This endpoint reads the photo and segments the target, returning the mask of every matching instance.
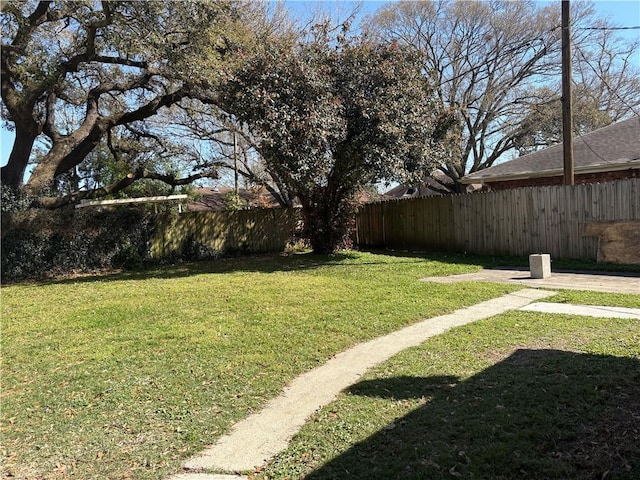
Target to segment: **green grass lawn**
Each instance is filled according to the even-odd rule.
[[[370,373],[311,418],[286,451],[276,457],[255,479],[304,478],[308,480],[333,479],[521,479],[639,479],[640,471],[640,325],[637,320],[618,320],[514,311],[461,327],[429,340],[417,348],[404,351]],[[599,294],[600,304],[639,307],[640,296]],[[595,302],[592,292],[564,292],[548,300],[587,304]]]
[[[352,253],[328,259],[310,255],[270,256],[170,267],[153,271],[73,279],[41,284],[21,284],[2,288],[2,435],[3,474],[23,478],[114,478],[157,479],[179,470],[181,462],[218,438],[235,422],[277,395],[287,382],[344,349],[426,317],[435,316],[518,289],[514,286],[464,283],[450,286],[417,281],[420,277],[468,272],[480,268],[479,262],[459,256],[417,256],[397,254]]]
[[[478,283],[438,284],[417,281],[422,277],[470,272],[500,260],[466,258],[462,256],[367,253],[350,253],[329,258],[306,254],[235,259],[141,272],[63,280],[49,283],[2,287],[2,469],[4,477],[50,479],[161,479],[180,470],[181,463],[229,430],[230,426],[278,394],[288,381],[353,345],[424,318],[435,316],[516,290],[519,286]],[[261,475],[265,478],[298,478],[314,471],[311,478],[332,478],[331,470],[358,463],[359,451],[350,459],[352,445],[371,439],[374,453],[379,432],[400,432],[411,423],[410,411],[430,411],[432,388],[440,410],[449,408],[444,399],[461,390],[456,385],[473,385],[473,379],[510,358],[515,348],[589,351],[637,362],[638,325],[628,322],[602,322],[521,312],[454,331],[396,358],[367,379],[389,378],[384,390],[407,389],[407,395],[370,395],[372,386],[364,382],[324,411],[299,435],[295,443]],[[474,456],[470,446],[461,447],[444,434],[432,440],[458,460]],[[640,305],[640,296],[599,295],[600,302],[629,306]],[[419,447],[396,438],[402,464]],[[560,298],[560,302],[580,300],[580,294]],[[468,475],[462,463],[450,472]],[[444,458],[438,468],[451,470],[450,461]],[[483,398],[472,410],[488,407]],[[478,421],[478,435],[487,433]]]

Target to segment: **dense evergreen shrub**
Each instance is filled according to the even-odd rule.
[[[197,261],[214,260],[229,255],[229,253],[216,250],[211,248],[207,245],[198,240],[194,234],[189,234],[184,241],[180,252],[175,260],[180,261],[180,260],[187,261]]]
[[[25,193],[24,191],[2,184],[0,187],[0,210],[2,214],[27,210],[34,198]]]
[[[1,277],[3,283],[31,279],[40,279],[77,272],[87,272],[108,268],[137,268],[148,257],[149,243],[155,224],[155,214],[145,209],[123,208],[102,211],[66,209],[52,211],[15,208],[8,212],[3,206],[1,249]],[[24,202],[15,201],[11,204],[21,207]]]

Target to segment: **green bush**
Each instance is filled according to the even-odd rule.
[[[2,216],[1,277],[2,283],[31,279],[40,279],[77,272],[87,272],[108,268],[138,268],[148,256],[149,244],[155,223],[155,214],[143,209],[121,208],[113,210],[97,211],[63,209],[54,211],[31,210],[4,212]]]
[[[34,198],[25,193],[24,191],[2,184],[0,187],[0,210],[2,214],[27,210],[32,202]]]
[[[126,244],[122,245],[120,251],[113,257],[112,266],[127,269],[135,269],[143,267],[144,260],[143,256],[140,254],[138,246],[127,242]]]
[[[225,256],[228,252],[223,252],[213,249],[210,247],[197,240],[193,234],[189,234],[184,241],[182,249],[177,260],[194,261],[214,260]]]

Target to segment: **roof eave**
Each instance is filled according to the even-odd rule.
[[[466,176],[461,179],[461,183],[467,185],[477,183],[483,184],[493,182],[497,182],[549,177],[560,176],[564,173],[564,169],[554,169],[541,171],[481,177]],[[624,163],[606,164],[601,164],[578,167],[574,168],[574,174],[582,174],[599,173],[632,169],[640,169],[640,157]]]

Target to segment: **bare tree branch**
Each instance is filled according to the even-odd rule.
[[[115,182],[107,186],[91,190],[77,191],[70,194],[58,197],[40,197],[35,200],[33,206],[48,209],[56,209],[65,206],[77,203],[82,200],[101,198],[111,195],[123,190],[139,180],[144,179],[149,179],[161,181],[173,187],[190,184],[199,179],[204,178],[217,178],[216,174],[211,172],[202,172],[181,178],[168,174],[162,174],[142,169],[138,169]]]

